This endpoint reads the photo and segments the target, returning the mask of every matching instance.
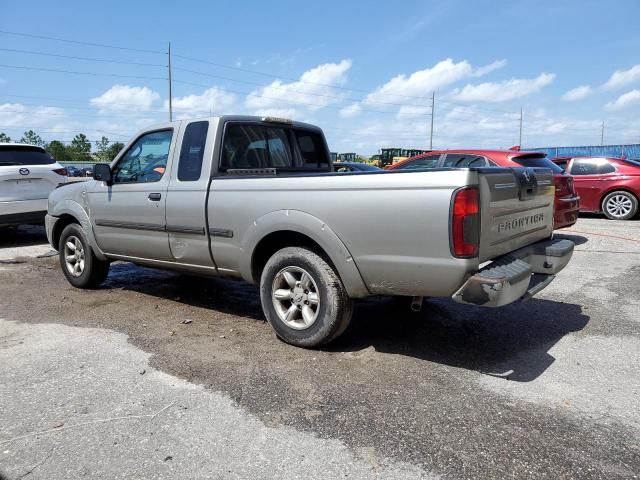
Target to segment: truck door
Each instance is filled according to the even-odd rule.
[[[210,253],[208,241],[205,230],[205,204],[213,154],[213,134],[211,142],[207,142],[209,130],[215,131],[215,125],[210,126],[210,121],[197,121],[188,123],[181,134],[176,157],[170,176],[170,181],[167,194],[166,213],[166,226],[171,254],[176,262],[214,267]]]
[[[96,240],[101,249],[106,253],[161,260],[171,260],[165,221],[167,188],[169,183],[170,162],[176,142],[173,127],[165,128],[143,133],[134,141],[112,167],[113,177],[113,184],[109,186],[104,182],[95,182],[95,186],[88,194],[89,204]]]

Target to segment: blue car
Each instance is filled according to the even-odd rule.
[[[363,163],[357,162],[335,162],[333,165],[334,172],[343,172],[366,171],[376,171],[381,170],[380,168],[375,166]]]

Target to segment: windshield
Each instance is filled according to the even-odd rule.
[[[536,155],[524,155],[520,156],[512,157],[512,161],[516,162],[524,167],[539,168],[547,168],[551,169],[555,173],[562,173],[564,170],[560,167],[544,156]]]
[[[55,163],[55,160],[40,148],[32,147],[6,146],[0,146],[0,166],[15,165],[47,165]]]

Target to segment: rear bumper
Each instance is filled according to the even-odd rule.
[[[467,280],[451,298],[460,303],[491,307],[497,307],[509,304],[519,300],[530,298],[544,288],[554,279],[555,275],[567,265],[573,253],[574,243],[565,239],[557,239],[538,242],[510,253],[496,259]]]
[[[0,226],[12,226],[24,224],[39,224],[43,223],[47,208],[47,198],[43,199],[19,201],[14,201],[0,202]]]

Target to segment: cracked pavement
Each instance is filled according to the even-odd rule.
[[[571,263],[546,290],[528,302],[491,310],[460,305],[446,299],[428,299],[419,315],[400,309],[383,297],[358,302],[352,325],[342,338],[322,350],[300,350],[278,341],[264,321],[255,287],[233,280],[195,278],[118,263],[113,265],[107,284],[95,291],[78,291],[66,283],[38,228],[0,235],[0,470],[6,478],[280,478],[638,478],[640,466],[640,221],[616,222],[586,215],[573,227],[560,233],[578,243]]]

